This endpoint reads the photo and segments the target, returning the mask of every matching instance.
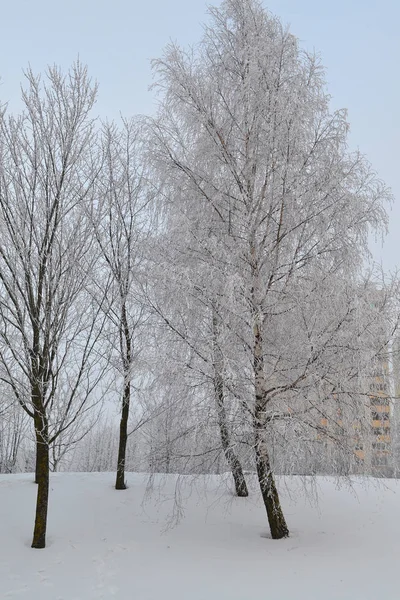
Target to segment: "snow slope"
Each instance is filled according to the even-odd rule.
[[[128,475],[129,490],[116,492],[112,487],[114,476],[110,474],[56,474],[51,477],[48,547],[44,550],[30,550],[36,488],[30,475],[0,475],[1,544],[0,553],[0,597],[36,600],[261,600],[270,598],[274,600],[397,600],[400,596],[398,569],[400,553],[400,482],[388,480],[376,487],[354,482],[354,492],[337,488],[332,480],[318,480],[319,507],[312,506],[305,500],[301,480],[294,478],[281,485],[284,508],[292,535],[288,540],[269,540],[265,514],[255,489],[250,499],[234,499],[219,477],[207,479],[208,494],[203,493],[204,481],[200,478],[191,485],[186,479],[180,487],[184,497],[185,515],[177,526],[164,529],[171,518],[176,477],[169,475],[161,492],[155,492],[144,502],[147,478],[139,475]]]

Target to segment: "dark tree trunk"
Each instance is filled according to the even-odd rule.
[[[124,387],[124,391],[121,415],[120,428],[118,458],[116,479],[115,490],[126,490],[125,475],[125,470],[126,452],[128,436],[128,425],[130,401],[130,383],[126,383]]]
[[[35,468],[35,484],[38,484],[39,482],[39,464],[40,454],[37,449],[37,446],[36,449]],[[38,441],[37,444],[35,445],[38,445]]]
[[[264,504],[266,509],[271,535],[273,539],[281,539],[289,536],[289,531],[284,517],[272,471],[265,438],[265,426],[262,422],[264,418],[258,419],[256,414],[255,425],[255,447],[257,471],[258,479]]]
[[[257,315],[255,320],[254,331],[254,370],[255,392],[254,432],[255,440],[255,456],[259,483],[269,523],[272,539],[281,539],[289,536],[289,530],[285,521],[271,467],[266,439],[268,426],[266,413],[267,401],[265,397],[265,385],[264,362],[262,338],[259,315]]]
[[[49,452],[47,423],[46,418],[42,415],[35,414],[35,421],[36,443],[36,474],[38,487],[34,531],[32,545],[31,547],[38,549],[45,548],[46,542],[47,516],[48,508],[49,486]]]
[[[126,452],[128,437],[128,425],[130,405],[130,387],[131,375],[132,345],[131,337],[125,302],[122,302],[121,317],[120,338],[121,356],[123,357],[124,371],[124,386],[120,426],[118,457],[116,479],[115,490],[126,490],[125,473]]]
[[[238,458],[232,447],[225,406],[224,389],[224,385],[222,371],[223,357],[217,341],[218,333],[218,321],[215,311],[213,319],[214,343],[214,385],[215,397],[221,441],[224,454],[233,476],[236,494],[239,497],[248,497],[248,491],[242,467]]]
[[[236,495],[240,497],[248,497],[248,491],[242,467],[238,458],[231,445],[230,435],[227,422],[227,418],[225,409],[222,382],[215,381],[215,390],[218,418],[218,423],[220,432],[221,442],[225,457],[231,470],[235,486]]]

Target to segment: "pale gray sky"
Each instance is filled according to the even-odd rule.
[[[0,101],[9,103],[10,109],[17,108],[22,70],[30,63],[35,71],[42,71],[50,62],[67,68],[79,53],[82,62],[88,64],[90,73],[101,83],[97,111],[103,117],[117,117],[120,111],[126,116],[154,111],[153,94],[147,90],[151,80],[150,59],[159,56],[170,38],[184,45],[197,43],[201,35],[201,23],[207,19],[206,0],[69,0],[9,0],[1,5],[0,68]],[[264,5],[291,26],[291,31],[301,39],[305,48],[318,50],[327,69],[327,79],[333,107],[348,107],[351,129],[350,144],[365,153],[381,177],[392,187],[396,200],[391,212],[391,230],[383,248],[375,247],[375,256],[383,261],[384,266],[391,269],[400,264],[400,166],[399,162],[400,130],[400,36],[398,32],[400,17],[400,0],[336,0],[332,2],[317,0],[264,0]]]

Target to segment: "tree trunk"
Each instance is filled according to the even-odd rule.
[[[124,391],[121,415],[120,428],[118,458],[116,479],[115,490],[126,490],[125,475],[126,452],[128,436],[128,425],[130,401],[130,383],[126,383],[124,387]]]
[[[255,392],[254,432],[255,436],[255,454],[258,478],[263,500],[266,510],[272,538],[275,539],[281,539],[289,536],[289,531],[284,517],[279,498],[271,467],[266,439],[267,431],[267,426],[265,388],[265,382],[263,348],[259,315],[257,316],[254,328],[254,370]]]
[[[239,497],[248,497],[248,491],[242,467],[238,458],[232,447],[231,442],[225,407],[224,386],[222,372],[223,357],[217,341],[218,331],[218,325],[216,313],[214,311],[213,321],[214,343],[214,385],[215,397],[221,441],[224,454],[233,476],[236,494]]]
[[[49,453],[47,423],[46,418],[42,415],[35,414],[35,420],[36,442],[36,474],[38,487],[34,531],[32,545],[31,547],[39,549],[45,548],[46,542],[47,516],[48,508],[49,486]]]
[[[231,470],[235,486],[236,495],[240,497],[248,497],[248,491],[242,467],[238,458],[231,445],[230,436],[228,427],[224,401],[223,391],[221,382],[215,381],[215,394],[217,407],[218,421],[222,446],[226,460]]]
[[[266,432],[265,423],[263,423],[263,415],[255,415],[255,447],[257,474],[263,500],[266,510],[272,538],[275,539],[281,539],[289,536],[289,531],[284,517],[270,463],[267,446],[265,439]]]
[[[131,337],[125,301],[122,297],[121,319],[120,326],[120,336],[121,356],[123,357],[124,371],[124,386],[120,426],[118,458],[116,479],[115,490],[126,490],[125,475],[126,449],[128,438],[128,425],[130,405],[130,393],[132,346]]]
[[[36,444],[36,449],[35,468],[35,484],[38,484],[39,482],[39,463],[40,455],[37,448],[38,446],[38,441]]]

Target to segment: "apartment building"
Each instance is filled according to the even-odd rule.
[[[333,396],[320,419],[316,438],[319,445],[320,463],[319,470],[328,473],[352,472],[380,477],[400,476],[400,464],[397,459],[400,455],[400,438],[397,425],[400,421],[400,407],[395,398],[393,373],[387,360],[374,363],[371,367],[371,374],[364,386],[364,392],[360,396],[360,401],[357,415],[351,413],[346,415],[337,397]],[[397,385],[400,392],[400,358],[399,361],[399,376]]]

